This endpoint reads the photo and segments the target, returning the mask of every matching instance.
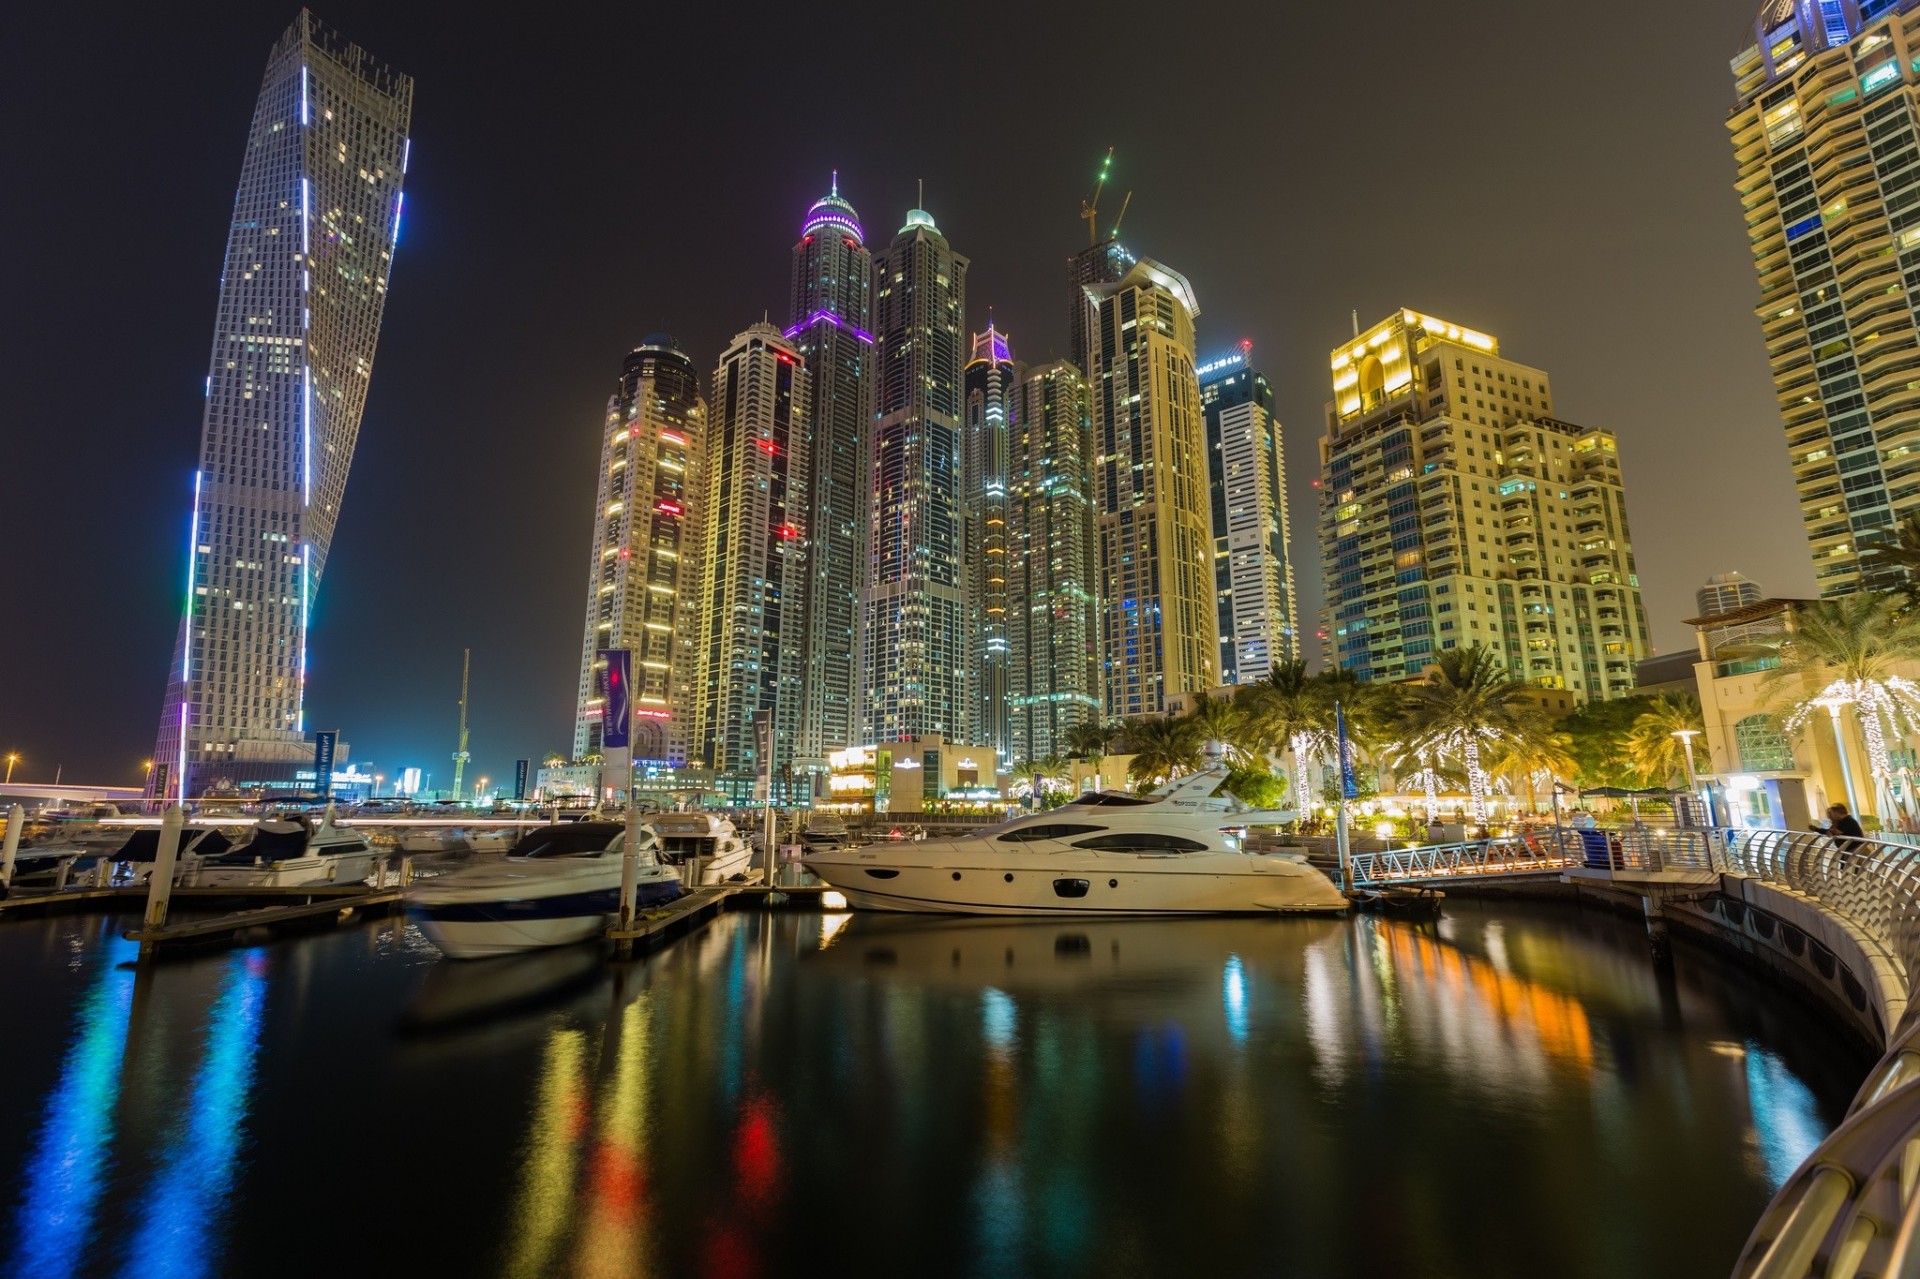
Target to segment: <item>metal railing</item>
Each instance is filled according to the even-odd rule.
[[[1846,1119],[1801,1165],[1776,1194],[1747,1241],[1734,1272],[1736,1279],[1852,1279],[1860,1275],[1920,1277],[1920,1096],[1920,1020],[1910,1002],[1884,1054],[1856,1096]],[[1920,970],[1920,850],[1905,844],[1780,831],[1729,831],[1725,847],[1730,871],[1793,890],[1857,929],[1895,964],[1903,992],[1911,999],[1915,974]]]
[[[1552,828],[1487,840],[1352,853],[1349,859],[1356,885],[1365,886],[1439,878],[1585,868],[1619,871],[1717,871],[1725,865],[1714,831],[1640,826],[1616,830]]]

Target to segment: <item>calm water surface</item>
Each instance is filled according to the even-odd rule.
[[[1715,957],[1680,946],[1671,972],[1656,971],[1633,922],[1565,908],[1451,903],[1437,928],[1371,919],[1016,923],[854,915],[737,913],[647,959],[616,969],[590,949],[469,965],[446,964],[411,928],[388,922],[133,972],[122,918],[70,917],[0,926],[0,1164],[14,1173],[0,1233],[3,1273],[27,1276],[274,1274],[643,1275],[894,1274],[1711,1276],[1725,1274],[1770,1191],[1837,1120],[1868,1064],[1818,1017]]]

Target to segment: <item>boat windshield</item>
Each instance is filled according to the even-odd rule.
[[[1052,823],[1016,825],[1001,832],[997,837],[1000,842],[1029,842],[1049,840],[1063,840],[1085,835],[1093,835],[1106,830],[1106,826],[1078,823]]]
[[[1067,807],[1129,807],[1154,804],[1160,802],[1158,799],[1138,797],[1115,791],[1101,791],[1084,794],[1072,801]]]
[[[1184,837],[1143,831],[1100,835],[1074,841],[1074,847],[1098,851],[1143,854],[1173,854],[1209,851],[1205,842]]]
[[[295,826],[291,829],[275,829],[263,824],[255,827],[252,835],[234,850],[236,855],[245,859],[286,860],[304,855],[307,849],[308,833],[304,827]]]
[[[508,851],[508,857],[525,858],[549,858],[598,855],[607,851],[625,830],[619,822],[574,822],[541,827],[528,832]]]

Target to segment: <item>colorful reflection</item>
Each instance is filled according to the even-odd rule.
[[[209,1017],[204,1047],[186,1099],[185,1111],[156,1162],[157,1178],[139,1206],[124,1273],[144,1279],[184,1279],[214,1273],[218,1265],[233,1188],[235,1167],[245,1137],[269,971],[265,952],[256,948],[236,955],[229,961]]]
[[[588,1099],[583,1070],[586,1036],[577,1029],[558,1029],[549,1036],[544,1050],[534,1114],[518,1185],[512,1250],[505,1272],[512,1276],[536,1276],[551,1273],[553,1255],[570,1222],[581,1134],[588,1121]]]
[[[621,1013],[613,1028],[618,1037],[613,1049],[615,1066],[599,1097],[598,1119],[586,1136],[589,1142],[573,1272],[582,1276],[610,1278],[651,1274],[651,1213],[647,1153],[649,1082],[650,995],[644,994]]]
[[[1753,1127],[1752,1136],[1759,1153],[1770,1188],[1777,1190],[1823,1139],[1827,1130],[1810,1089],[1775,1055],[1750,1042],[1745,1045],[1745,1077]]]
[[[115,936],[98,959],[100,971],[79,1005],[75,1036],[44,1106],[45,1118],[21,1177],[21,1199],[15,1214],[17,1249],[7,1271],[24,1279],[59,1279],[77,1273],[106,1177],[115,1130],[114,1117],[120,1091],[122,1062],[133,1001],[135,974],[119,966],[137,956],[138,946]]]

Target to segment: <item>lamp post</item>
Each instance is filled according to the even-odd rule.
[[[1823,707],[1829,712],[1831,725],[1850,811],[1858,817],[1860,810],[1856,794],[1840,717],[1841,706],[1850,704],[1853,698],[1831,694],[1814,700],[1815,704]]]
[[[21,757],[18,752],[10,752],[5,756],[6,764],[5,783],[10,784],[13,770],[15,766]]]
[[[1700,791],[1699,783],[1694,764],[1692,739],[1699,734],[1699,730],[1684,729],[1675,731],[1671,734],[1682,741],[1689,784],[1690,794],[1697,799]],[[1708,825],[1712,822],[1711,813],[1708,813]]]
[[[373,789],[371,798],[378,798],[380,795],[380,791],[385,779],[384,774],[379,773],[375,773]]]

